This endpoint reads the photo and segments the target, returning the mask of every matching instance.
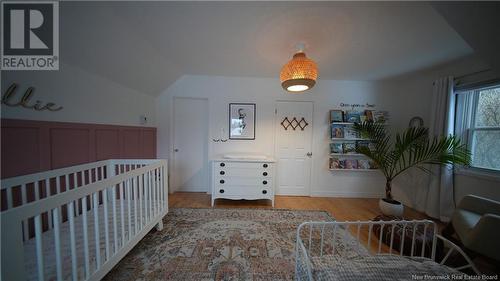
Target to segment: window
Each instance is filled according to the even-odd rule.
[[[472,153],[472,167],[484,169],[500,171],[500,84],[495,85],[465,90],[457,91],[457,103],[455,128],[456,132],[467,144]]]

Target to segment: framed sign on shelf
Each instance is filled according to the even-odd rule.
[[[256,105],[249,103],[229,103],[229,139],[234,140],[255,140],[255,135]]]

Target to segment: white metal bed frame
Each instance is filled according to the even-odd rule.
[[[296,241],[296,266],[295,270],[296,280],[314,280],[311,258],[326,255],[325,250],[325,243],[332,243],[333,247],[332,252],[327,255],[340,254],[335,246],[340,244],[347,249],[354,252],[359,255],[394,255],[425,258],[429,259],[426,255],[426,242],[425,237],[427,229],[431,229],[433,235],[431,245],[430,259],[436,262],[441,265],[445,265],[453,252],[458,252],[467,263],[462,266],[448,266],[457,270],[461,270],[469,268],[479,275],[480,273],[471,260],[462,249],[447,239],[438,234],[437,227],[433,221],[427,220],[402,220],[396,221],[361,221],[307,222],[303,223],[298,227]],[[404,238],[406,228],[413,232],[411,243],[410,255],[405,255]],[[419,226],[424,228],[424,238],[421,247],[420,253],[416,253],[416,231]],[[395,248],[394,244],[395,226],[403,226],[399,248]],[[436,255],[436,248],[438,241],[443,241],[443,250],[447,248],[446,254],[438,261]],[[385,227],[392,227],[389,245],[384,245],[382,232]],[[379,237],[374,239],[374,226],[380,227],[380,233]],[[314,245],[313,235],[321,238],[316,242],[320,245]],[[367,241],[362,241],[361,236],[362,233],[368,236]],[[329,237],[324,234],[328,232],[334,235]]]
[[[168,189],[167,164],[166,160],[115,159],[96,162],[7,179],[1,181],[1,190],[7,201],[7,209],[0,213],[1,225],[1,281],[26,280],[27,276],[23,247],[23,243],[30,239],[35,239],[36,245],[37,275],[38,280],[46,280],[42,247],[43,233],[49,230],[54,233],[54,248],[56,260],[56,280],[63,280],[63,263],[71,263],[71,280],[101,280],[153,227],[162,228],[162,218],[168,213]],[[71,261],[61,260],[61,245],[60,228],[63,223],[69,223]],[[89,223],[94,223],[95,249],[89,249],[87,228]],[[76,242],[83,242],[84,257],[83,261],[77,261]],[[76,241],[75,226],[78,222],[83,225],[83,241]],[[95,270],[90,269],[89,250],[95,251]],[[101,252],[100,236],[104,233],[105,251]],[[104,209],[103,221],[99,222],[98,208]],[[93,213],[93,222],[87,222],[87,215]],[[34,193],[35,199],[30,201],[28,195]],[[116,202],[122,200],[118,211]],[[122,208],[127,203],[127,212]],[[17,196],[21,202],[13,200]],[[117,220],[121,222],[119,228]]]

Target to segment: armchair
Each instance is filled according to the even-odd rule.
[[[500,232],[500,202],[472,195],[467,195],[461,201],[454,212],[450,223],[443,231],[443,236],[450,236],[455,232],[466,249],[493,259],[500,262],[500,239],[498,239]]]

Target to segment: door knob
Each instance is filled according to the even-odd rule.
[[[308,152],[306,155],[309,157],[312,157],[312,152]]]
[[[180,150],[176,148],[175,150],[174,148],[174,152],[178,152]]]

